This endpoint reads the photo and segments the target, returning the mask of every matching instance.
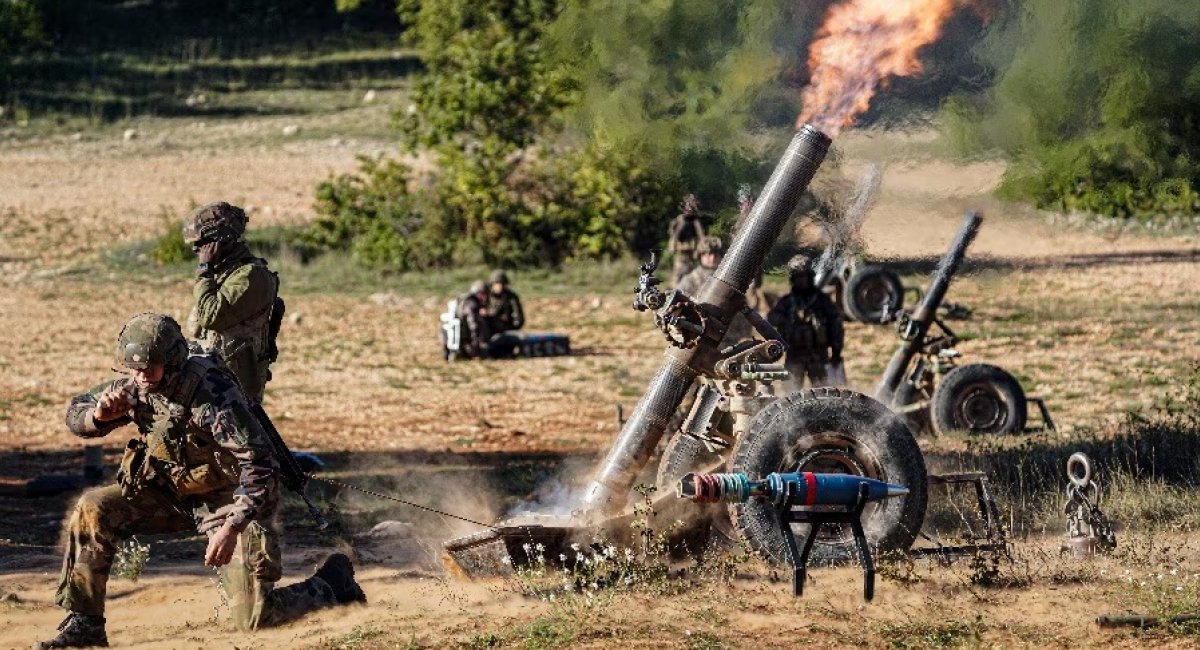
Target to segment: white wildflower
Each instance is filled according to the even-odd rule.
[[[578,543],[572,543],[571,545],[571,549],[577,553],[581,550],[580,544]]]

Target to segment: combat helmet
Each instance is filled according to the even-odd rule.
[[[116,353],[117,362],[129,369],[144,369],[152,365],[161,365],[168,369],[174,369],[183,365],[188,356],[187,344],[179,324],[169,316],[148,312],[135,315],[123,326],[117,338]]]
[[[509,283],[508,277],[505,271],[497,269],[491,272],[488,281],[489,287],[491,284],[500,283],[507,286]]]
[[[683,197],[680,207],[681,212],[685,214],[698,214],[700,209],[698,198],[692,192]]]
[[[186,242],[194,247],[216,241],[231,242],[242,238],[245,232],[248,218],[243,209],[225,202],[214,202],[202,206],[186,219],[183,226],[183,235]]]

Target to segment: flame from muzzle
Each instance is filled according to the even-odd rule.
[[[947,20],[958,8],[977,4],[977,0],[848,0],[831,7],[809,50],[810,81],[803,93],[803,111],[797,124],[810,123],[833,138],[869,107],[872,96],[893,77],[911,76],[923,71],[918,55],[920,49],[938,39]]]

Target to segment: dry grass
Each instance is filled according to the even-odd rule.
[[[516,596],[508,583],[451,583],[429,570],[375,566],[363,571],[371,608],[329,612],[254,638],[253,646],[378,647],[797,647],[1073,647],[1145,642],[1161,645],[1195,645],[1187,629],[1138,634],[1098,630],[1090,621],[1103,610],[1172,611],[1196,600],[1195,533],[1164,514],[1176,527],[1152,530],[1130,520],[1119,556],[1082,563],[1058,561],[1056,539],[1025,541],[1001,571],[1010,588],[984,588],[973,583],[969,566],[914,566],[882,579],[875,604],[862,604],[856,568],[816,570],[805,598],[793,601],[784,582],[768,582],[761,567],[730,583],[702,582],[669,601],[633,594],[615,596],[606,608],[582,619],[545,603]],[[0,450],[54,450],[78,444],[62,428],[62,408],[69,396],[111,376],[111,343],[122,321],[140,310],[159,310],[182,316],[190,301],[189,271],[126,256],[116,265],[102,254],[158,236],[163,213],[177,217],[192,203],[219,196],[260,206],[251,227],[310,220],[311,187],[330,172],[352,169],[354,153],[388,148],[385,137],[340,140],[310,124],[320,136],[280,142],[278,117],[195,126],[157,119],[139,123],[144,136],[126,144],[112,131],[76,142],[61,136],[26,140],[0,153],[0,174],[10,181],[0,205]],[[531,329],[568,332],[579,354],[567,358],[444,364],[436,346],[436,316],[459,275],[424,280],[335,273],[336,265],[301,268],[279,260],[293,322],[286,322],[267,404],[287,437],[299,448],[376,452],[406,450],[598,452],[615,433],[614,403],[631,407],[660,361],[663,338],[627,306],[635,269],[585,267],[558,278],[514,275],[525,296]],[[931,154],[919,138],[899,154],[889,133],[846,136],[847,167],[892,155],[882,201],[866,232],[868,248],[882,256],[907,259],[937,255],[950,238],[961,208],[973,203],[993,207],[975,253],[1003,257],[1007,263],[959,278],[949,297],[974,309],[972,320],[956,323],[967,359],[1002,364],[1049,403],[1064,432],[1050,441],[1063,446],[1109,428],[1126,410],[1153,404],[1187,377],[1197,344],[1197,263],[1184,254],[1115,265],[1103,257],[1116,252],[1193,249],[1191,236],[1110,238],[1054,228],[1038,216],[982,197],[996,179],[996,164],[925,164]],[[185,639],[197,645],[243,644],[243,639],[210,621],[215,599],[208,576],[161,574],[152,557],[143,592],[118,587],[109,630],[127,644],[148,647]],[[47,601],[54,575],[31,570],[0,574],[0,591],[16,592],[19,602],[0,601],[0,611],[15,622],[0,633],[0,646],[24,645],[53,628],[60,615]],[[853,383],[868,390],[897,342],[891,329],[853,324],[848,331],[847,366]],[[1148,512],[1147,501],[1190,505],[1178,486],[1121,484],[1128,496],[1115,498],[1114,507],[1130,516]],[[971,449],[970,439],[925,440],[928,451],[947,454]],[[291,547],[289,571],[294,575],[318,549]],[[1087,264],[1048,265],[1066,253],[1098,255]],[[372,106],[344,118],[381,117],[387,109]],[[115,436],[106,443],[113,452],[124,443]]]

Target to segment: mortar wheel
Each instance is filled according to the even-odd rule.
[[[689,473],[723,472],[728,460],[720,454],[710,451],[703,443],[694,437],[677,432],[668,442],[659,464],[656,483],[659,494],[674,494],[682,477]],[[736,535],[727,509],[718,504],[690,505],[696,514],[695,518],[686,523],[676,538],[680,543],[671,544],[681,554],[696,555],[713,546],[720,548],[734,546]]]
[[[939,435],[951,431],[967,431],[975,433],[1000,435],[1023,432],[1027,417],[1027,400],[1019,382],[1007,371],[991,364],[970,364],[955,368],[946,374],[934,389],[931,402],[931,418],[934,429]]]
[[[860,322],[877,324],[882,322],[885,312],[895,314],[903,307],[904,289],[898,276],[892,271],[880,266],[872,265],[860,268],[847,280],[843,296],[845,313],[855,320]]]
[[[867,504],[861,520],[868,543],[875,551],[902,550],[910,547],[921,527],[926,511],[927,475],[921,450],[903,418],[876,400],[856,392],[834,388],[818,388],[793,393],[770,404],[757,414],[748,430],[734,446],[730,472],[744,472],[752,478],[761,478],[772,472],[806,472],[854,474],[909,487],[910,494]],[[786,564],[788,556],[776,509],[761,499],[732,505],[734,525],[751,546],[771,563]],[[809,560],[814,563],[837,563],[856,557],[852,533],[847,525],[837,531],[830,526],[817,535]],[[802,544],[809,525],[793,523],[793,528]]]

